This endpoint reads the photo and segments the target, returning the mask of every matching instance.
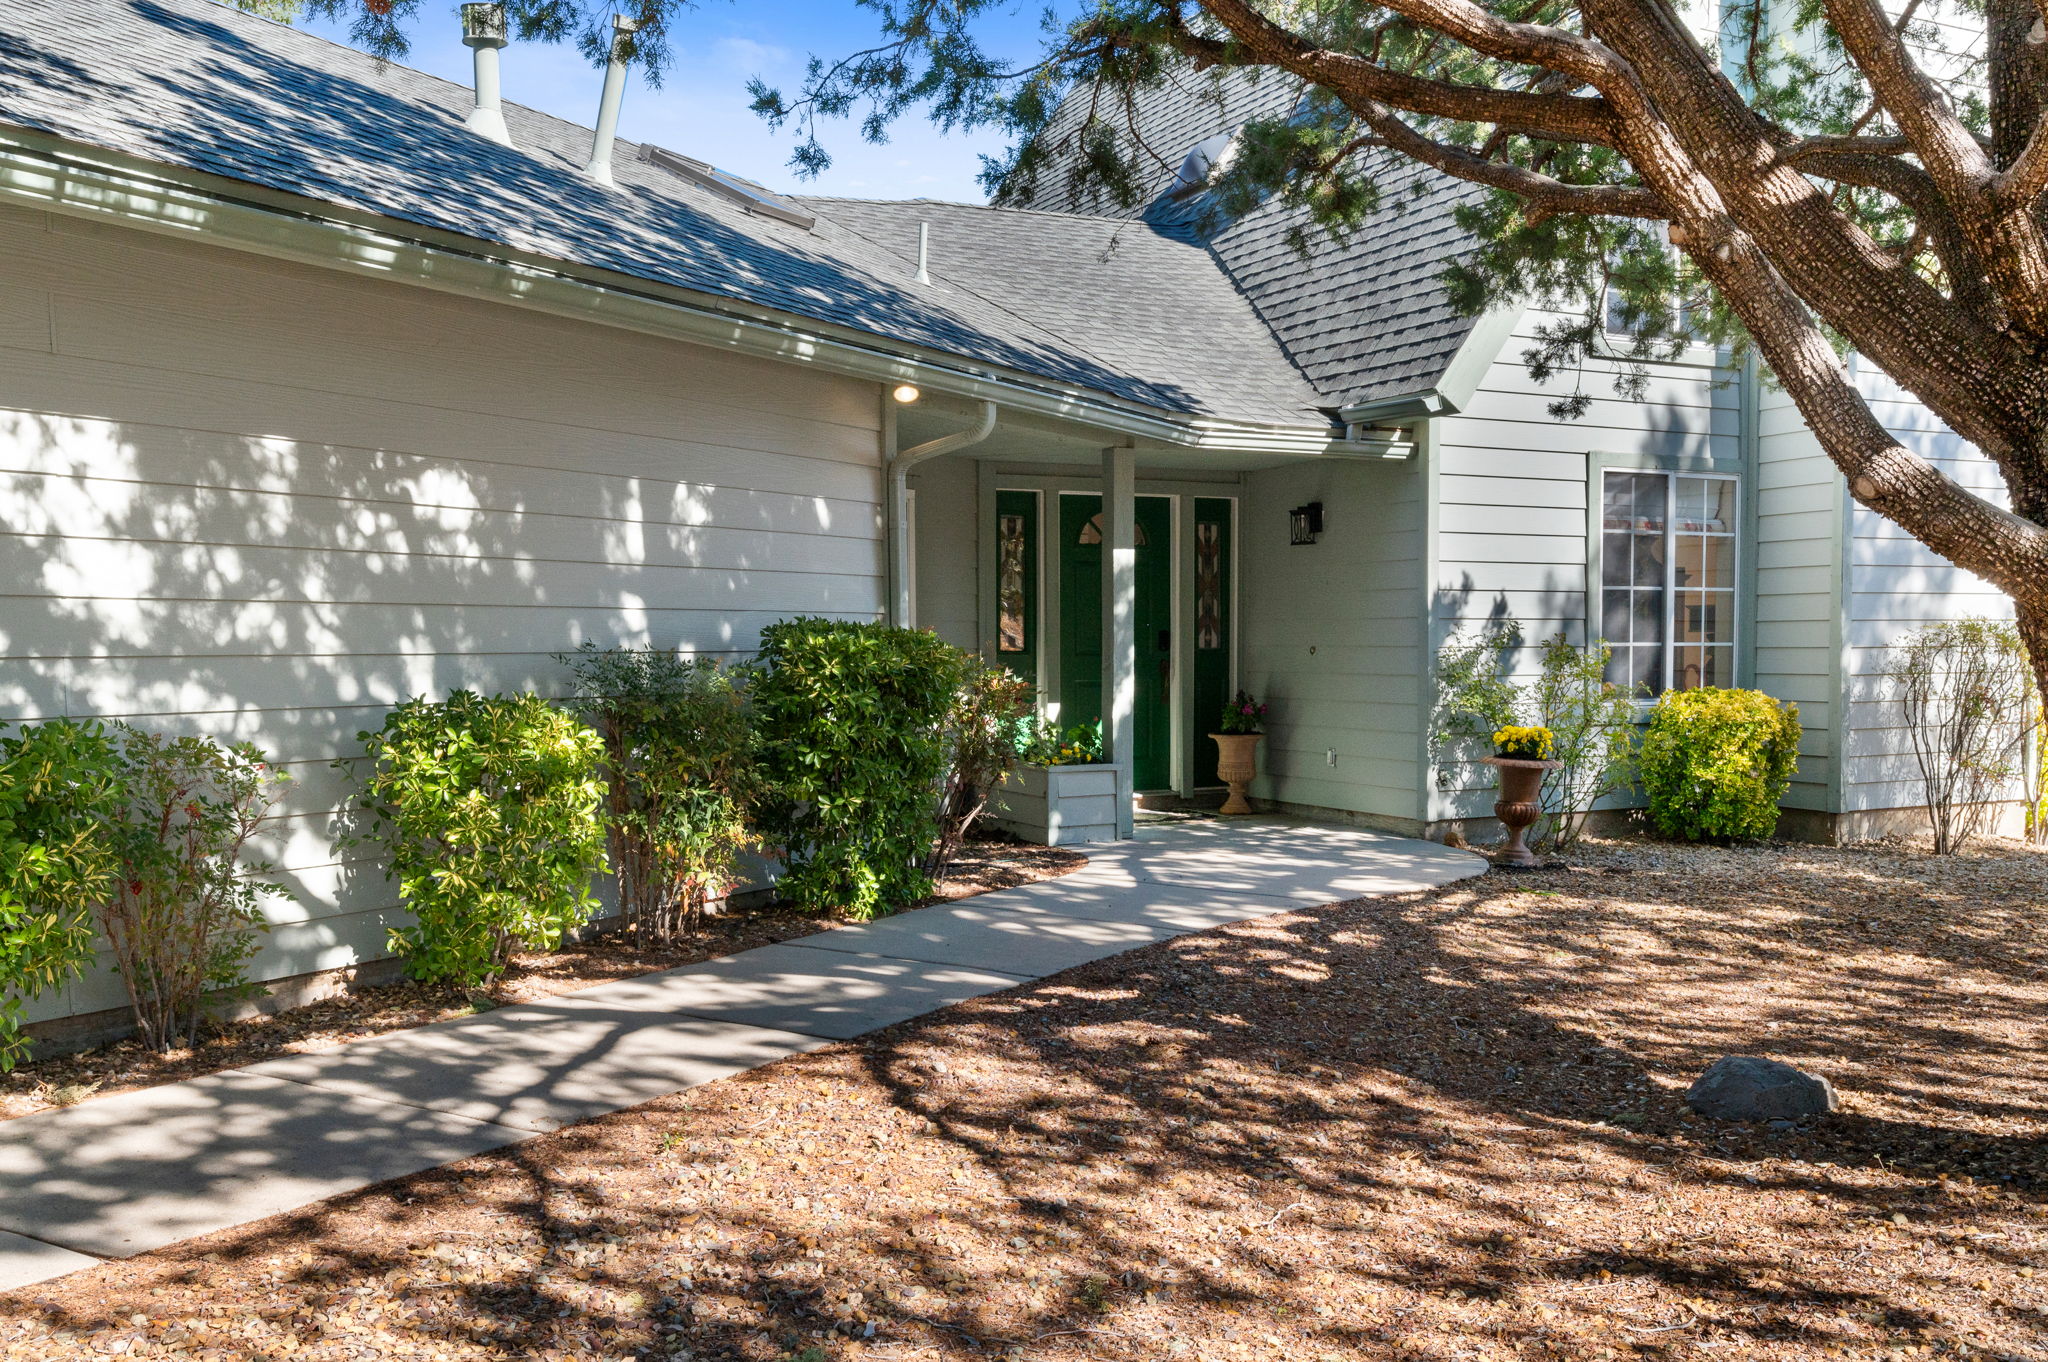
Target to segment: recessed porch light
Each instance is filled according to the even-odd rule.
[[[920,390],[914,385],[906,383],[894,387],[893,396],[898,403],[907,404],[915,403],[921,395]]]

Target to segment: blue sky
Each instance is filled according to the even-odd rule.
[[[853,122],[829,123],[823,138],[835,161],[831,169],[811,181],[799,181],[786,164],[794,140],[789,130],[773,133],[748,108],[747,79],[756,74],[790,94],[799,85],[809,55],[838,57],[874,43],[874,17],[848,0],[707,0],[685,14],[672,39],[675,60],[659,89],[650,88],[636,72],[630,80],[622,112],[621,136],[671,147],[780,190],[855,197],[902,198],[920,197],[979,202],[985,197],[975,180],[981,153],[999,153],[1003,139],[989,132],[942,134],[920,115],[905,116],[881,147],[865,143]],[[501,55],[504,97],[587,125],[594,120],[601,75],[572,46],[513,42]],[[456,4],[427,0],[408,32],[413,47],[405,63],[464,84],[471,82],[471,56],[460,40]],[[990,31],[1010,52],[1027,53],[1034,47],[1037,8],[1023,4],[1015,14],[996,17]],[[302,27],[346,43],[346,25],[301,19]]]

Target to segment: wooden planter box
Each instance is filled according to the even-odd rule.
[[[1020,765],[998,795],[1004,806],[993,815],[996,825],[1023,840],[1044,845],[1066,845],[1117,840],[1117,812],[1123,796],[1122,773],[1114,764],[1047,766]]]

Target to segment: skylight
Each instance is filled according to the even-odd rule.
[[[641,158],[740,205],[748,211],[809,230],[814,226],[815,216],[762,186],[709,164],[651,144],[642,144]]]

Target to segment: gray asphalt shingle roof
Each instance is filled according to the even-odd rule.
[[[621,141],[614,157],[618,189],[604,189],[579,172],[591,139],[587,129],[508,102],[505,112],[516,147],[500,147],[461,126],[473,99],[468,88],[206,0],[67,0],[60,5],[0,9],[0,122],[571,262],[759,305],[1040,377],[1072,383],[1169,412],[1295,424],[1310,421],[1304,385],[1286,393],[1287,362],[1268,337],[1258,384],[1204,386],[1219,375],[1202,337],[1188,336],[1186,363],[1127,349],[1130,368],[1041,323],[1013,298],[1000,307],[963,285],[928,289],[914,284],[901,254],[825,218],[810,230],[748,213],[725,197],[639,160],[637,145]]]
[[[1143,221],[926,201],[882,201],[806,198],[803,204],[915,265],[919,223],[930,224],[930,270],[942,286],[965,287],[1020,312],[1120,372],[1171,377],[1201,392],[1234,392],[1251,410],[1290,411],[1307,421],[1321,398],[1277,346],[1256,312],[1200,243]]]
[[[1305,258],[1286,242],[1293,215],[1270,203],[1204,237],[1191,206],[1158,201],[1135,214],[1073,194],[1045,196],[1052,212],[915,201],[803,200],[819,217],[811,230],[750,212],[726,197],[639,159],[637,144],[618,143],[613,190],[581,174],[589,130],[513,103],[504,108],[516,147],[502,147],[464,129],[470,89],[208,0],[67,0],[0,12],[0,122],[573,263],[746,303],[1106,394],[1170,413],[1299,426],[1321,424],[1315,407],[1430,387],[1470,325],[1450,315],[1435,279],[1444,255],[1463,242],[1448,216],[1455,189],[1416,204],[1395,196],[1349,245],[1316,241]],[[1282,81],[1222,83],[1220,102],[1191,78],[1153,92],[1143,112],[1149,139],[1174,161],[1196,139],[1293,100]],[[933,285],[913,281],[917,222],[933,224]],[[1157,190],[1172,181],[1172,162],[1157,166]]]
[[[1454,208],[1479,196],[1479,188],[1406,161],[1391,160],[1380,176],[1381,204],[1348,239],[1340,242],[1309,226],[1303,253],[1289,237],[1307,222],[1303,212],[1274,199],[1206,234],[1207,245],[1308,379],[1332,404],[1364,402],[1432,388],[1475,323],[1454,313],[1440,281],[1444,263],[1473,244],[1453,219]],[[1130,110],[1106,101],[1093,109],[1136,154],[1145,188],[1137,206],[1120,205],[1099,187],[1083,186],[1057,158],[1040,175],[1033,206],[1060,211],[1141,217],[1166,229],[1194,233],[1209,205],[1201,195],[1179,204],[1159,197],[1172,186],[1183,155],[1200,140],[1257,118],[1284,117],[1301,98],[1302,84],[1285,74],[1217,68],[1203,74],[1184,69],[1136,95]],[[1067,142],[1092,110],[1087,100],[1069,99],[1042,135],[1052,147]]]

